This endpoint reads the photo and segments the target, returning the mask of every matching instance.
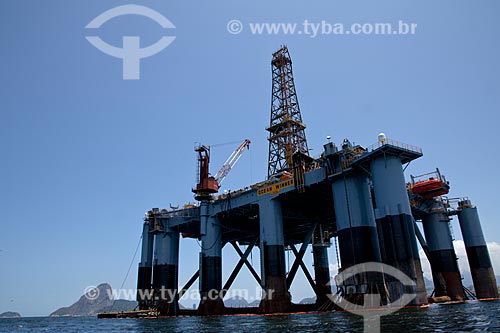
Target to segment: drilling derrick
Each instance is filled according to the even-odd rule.
[[[300,189],[303,182],[303,174],[307,166],[311,163],[312,159],[309,155],[308,147],[305,134],[305,125],[302,120],[295,87],[292,70],[292,62],[287,47],[284,46],[272,55],[272,96],[270,126],[266,129],[269,133],[268,179],[276,175],[286,172],[293,173],[296,181],[296,186]]]

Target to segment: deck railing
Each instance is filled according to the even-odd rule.
[[[385,139],[383,140],[378,142],[366,148],[368,152],[370,152],[381,147],[385,145],[390,145],[404,149],[409,151],[416,152],[422,154],[422,149],[419,147],[404,143],[391,139]]]

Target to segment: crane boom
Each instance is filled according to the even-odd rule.
[[[217,173],[215,177],[214,177],[220,187],[220,185],[225,178],[240,158],[245,148],[249,149],[250,141],[249,139],[245,139],[233,152],[229,157],[221,168]]]

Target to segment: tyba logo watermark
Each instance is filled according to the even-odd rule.
[[[398,299],[387,305],[381,305],[381,296],[378,294],[365,294],[363,305],[355,304],[349,301],[345,297],[338,298],[333,295],[328,295],[333,302],[346,311],[363,317],[364,329],[364,333],[380,333],[380,318],[390,314],[399,310],[403,307],[407,305],[416,297],[416,293],[405,293]],[[336,281],[337,285],[342,285],[347,281],[355,277],[368,273],[378,273],[391,276],[405,286],[412,288],[416,286],[415,282],[403,272],[391,266],[381,263],[373,262],[369,262],[352,266],[341,272],[337,277]]]
[[[86,38],[91,44],[104,53],[111,56],[122,59],[123,63],[123,80],[136,80],[140,79],[140,59],[152,56],[160,52],[172,43],[176,37],[170,36],[163,36],[155,43],[149,46],[142,48],[140,46],[140,37],[136,36],[123,36],[123,44],[122,48],[116,47],[105,42],[99,36],[86,36]],[[100,28],[103,24],[112,19],[119,16],[132,14],[144,16],[158,23],[162,28],[171,29],[176,28],[169,20],[158,12],[150,8],[143,6],[131,4],[112,8],[102,13],[91,21],[85,28],[90,29],[95,29]]]

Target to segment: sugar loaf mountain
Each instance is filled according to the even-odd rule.
[[[50,316],[92,316],[102,312],[112,312],[131,311],[137,306],[137,302],[126,300],[115,300],[111,297],[112,293],[112,288],[108,283],[103,283],[96,287],[98,291],[97,297],[91,297],[93,294],[88,293],[81,296],[79,300],[70,306],[61,308],[53,312]]]

